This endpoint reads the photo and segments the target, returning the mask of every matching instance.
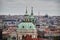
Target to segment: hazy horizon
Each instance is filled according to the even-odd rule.
[[[33,5],[33,11],[34,15],[39,15],[37,14],[42,15],[43,15],[47,14],[51,16],[60,16],[60,0],[0,0],[0,15],[10,15],[8,14],[13,15],[24,15],[26,10],[26,5],[27,7],[28,13],[30,16],[31,12],[31,8]]]

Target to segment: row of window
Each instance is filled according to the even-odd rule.
[[[16,24],[16,22],[5,22],[5,24]]]

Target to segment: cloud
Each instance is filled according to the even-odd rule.
[[[26,5],[27,7],[29,15],[31,12],[31,6],[35,7],[34,8],[34,13],[36,16],[39,11],[41,15],[43,15],[47,13],[50,15],[58,15],[60,12],[60,8],[59,10],[60,6],[59,8],[60,4],[59,2],[60,2],[59,0],[1,0],[2,4],[0,3],[2,6],[3,7],[0,7],[1,8],[0,13],[3,14],[5,13],[10,14],[8,13],[12,14],[16,13],[14,14],[25,14]]]

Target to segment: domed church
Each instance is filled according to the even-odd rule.
[[[24,15],[24,19],[22,23],[18,24],[18,26],[16,30],[17,31],[10,32],[10,35],[9,33],[10,36],[9,35],[8,40],[25,40],[26,36],[28,35],[32,37],[33,38],[37,38],[37,33],[36,26],[34,24],[35,20],[34,22],[33,10],[33,6],[31,10],[31,15],[28,15],[27,12],[27,7],[26,10],[26,14]]]
[[[24,20],[25,18],[24,22],[23,22],[19,24],[18,23],[17,33],[18,31],[18,36],[19,40],[25,39],[23,38],[27,36],[25,35],[29,35],[33,38],[37,38],[37,32],[36,28],[34,24],[34,20],[33,11],[33,6],[32,9],[31,12],[32,10],[30,17],[27,13],[27,8],[26,10],[26,14],[24,16]]]

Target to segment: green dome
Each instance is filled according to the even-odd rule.
[[[31,30],[36,30],[35,25],[31,22],[23,22],[19,24],[17,29],[20,30],[20,29]]]

